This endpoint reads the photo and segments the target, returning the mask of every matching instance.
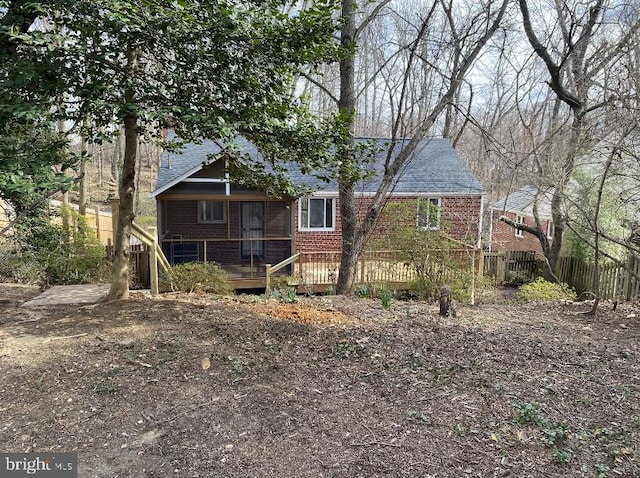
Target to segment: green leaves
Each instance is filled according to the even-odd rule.
[[[153,136],[161,126],[171,125],[182,140],[231,138],[240,132],[264,149],[274,171],[280,170],[282,161],[305,159],[305,169],[322,171],[326,156],[301,154],[313,150],[327,150],[306,104],[294,98],[294,79],[308,63],[322,62],[335,57],[336,47],[333,37],[336,27],[332,15],[339,2],[324,0],[305,8],[290,0],[224,0],[213,2],[146,0],[139,2],[115,0],[59,0],[34,4],[30,8],[31,22],[40,14],[48,19],[38,28],[28,28],[30,22],[10,18],[24,2],[4,2],[9,8],[0,20],[0,127],[0,134],[11,135],[19,122],[21,141],[0,144],[0,172],[8,172],[0,181],[4,198],[16,198],[19,191],[27,193],[29,181],[39,184],[34,189],[42,192],[69,186],[57,171],[77,160],[66,154],[67,138],[54,135],[57,120],[69,125],[83,124],[82,133],[91,141],[102,142],[117,134],[125,117],[135,115],[140,136]],[[280,189],[283,194],[295,194],[290,186],[276,180],[271,190]],[[1,50],[3,37],[17,47]]]

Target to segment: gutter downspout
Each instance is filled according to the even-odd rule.
[[[489,236],[488,243],[489,241],[488,248],[488,252],[492,252],[493,228],[493,220],[494,210],[493,206],[490,206],[489,209],[490,216],[489,221]]]
[[[477,249],[481,249],[482,245],[482,234],[483,226],[484,206],[485,196],[484,194],[480,197],[481,201],[480,214],[478,229],[478,235],[476,247]]]

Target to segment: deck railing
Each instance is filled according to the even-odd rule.
[[[382,283],[404,285],[417,279],[416,264],[404,259],[404,255],[394,251],[365,251],[361,255],[357,265],[355,282],[362,284]],[[302,252],[294,265],[293,275],[299,280],[302,285],[318,285],[335,286],[337,282],[340,263],[341,253],[336,251],[327,252]],[[421,264],[423,273],[442,282],[446,282],[458,277],[465,271],[470,271],[475,257],[471,250],[457,250],[436,251]]]

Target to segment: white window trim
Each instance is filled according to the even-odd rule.
[[[525,217],[524,215],[516,214],[515,221],[518,224],[524,224],[525,222]],[[523,238],[524,236],[524,231],[520,229],[516,228],[514,228],[515,233],[515,237],[519,238]]]
[[[214,200],[198,200],[197,211],[197,220],[198,224],[227,224],[227,205],[226,201]],[[220,220],[210,220],[212,221],[204,220],[201,216],[201,209],[203,204],[208,202],[219,202],[223,204],[223,209],[222,207],[223,214],[223,218]]]
[[[298,199],[298,230],[301,232],[334,232],[336,227],[336,197],[332,196],[330,197],[326,196],[315,195],[303,197]],[[304,227],[302,223],[302,201],[308,201],[311,199],[318,199],[331,200],[332,202],[331,215],[332,213],[332,228],[322,227]],[[325,222],[326,225],[326,219]]]
[[[441,219],[442,201],[442,197],[422,197],[418,198],[417,202],[416,219],[416,225],[419,229],[427,231],[427,230],[434,231],[440,230],[441,226]],[[420,205],[421,201],[428,201],[436,199],[437,201],[437,226],[420,226]],[[428,218],[431,219],[431,217]]]
[[[555,225],[553,221],[552,220],[548,220],[547,223],[547,231],[546,235],[548,240],[551,241],[553,240],[553,235],[555,231]]]

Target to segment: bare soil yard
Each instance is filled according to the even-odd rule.
[[[640,477],[640,320],[634,307],[603,305],[596,318],[578,314],[586,305],[562,304],[496,305],[461,308],[458,318],[439,319],[435,305],[396,301],[389,310],[376,300],[334,297],[305,298],[294,304],[266,302],[254,297],[216,299],[208,296],[166,295],[158,299],[140,296],[127,301],[81,307],[21,308],[19,303],[37,292],[32,288],[0,285],[0,451],[78,451],[80,477],[618,477]]]

